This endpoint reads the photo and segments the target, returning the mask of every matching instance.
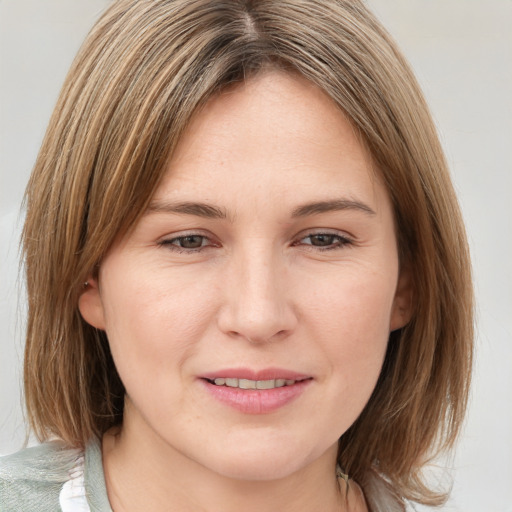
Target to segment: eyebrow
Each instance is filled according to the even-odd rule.
[[[292,218],[304,217],[333,211],[350,210],[355,210],[363,212],[370,215],[376,215],[375,211],[367,205],[359,201],[344,199],[334,199],[325,201],[313,202],[302,205],[294,209],[292,213]]]
[[[182,202],[174,203],[170,202],[152,201],[148,207],[147,212],[153,212],[174,213],[192,215],[212,219],[227,219],[227,214],[225,210],[215,206],[206,203],[186,202]]]
[[[225,209],[205,203],[189,202],[182,202],[152,201],[148,207],[147,212],[170,213],[191,215],[211,219],[227,219],[228,215]],[[297,207],[292,212],[292,218],[297,218],[335,211],[350,210],[354,210],[363,212],[369,215],[376,215],[375,211],[365,204],[359,201],[344,199],[332,199],[334,200],[320,201],[303,204]]]

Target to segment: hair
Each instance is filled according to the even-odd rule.
[[[446,495],[429,489],[421,470],[439,451],[453,448],[466,409],[472,363],[473,309],[470,264],[464,227],[438,137],[422,94],[409,66],[386,31],[360,0],[115,0],[93,28],[77,56],[66,79],[29,182],[25,198],[27,211],[22,240],[29,303],[24,375],[28,423],[41,441],[55,436],[77,447],[122,421],[124,388],[113,363],[106,335],[83,321],[77,304],[85,279],[97,268],[116,237],[128,231],[145,210],[166,169],[167,162],[190,119],[214,94],[269,67],[299,74],[323,90],[346,115],[369,150],[393,204],[401,265],[410,267],[414,291],[414,314],[406,327],[390,334],[386,358],[376,387],[362,414],[339,441],[339,463],[364,488],[370,474],[378,474],[397,497],[427,504],[440,504]]]

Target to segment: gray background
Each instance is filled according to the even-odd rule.
[[[448,463],[454,480],[453,497],[442,510],[466,512],[512,512],[510,489],[512,478],[512,283],[512,0],[370,0],[369,4],[396,38],[415,69],[432,108],[450,164],[466,221],[472,250],[477,296],[477,358],[470,412],[456,458]],[[20,448],[24,437],[20,392],[20,380],[24,315],[23,290],[18,280],[18,239],[21,222],[20,205],[24,188],[61,84],[72,59],[89,27],[108,2],[104,0],[0,0],[0,326],[0,454]]]

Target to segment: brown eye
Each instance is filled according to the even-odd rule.
[[[214,240],[205,235],[193,233],[190,234],[186,234],[172,238],[165,239],[157,243],[159,246],[167,248],[178,253],[193,253],[200,252],[207,249],[215,247],[219,247],[219,244]]]
[[[346,246],[352,245],[352,241],[343,235],[331,233],[312,233],[300,239],[299,244],[311,249],[315,249],[319,251],[335,249],[340,249]]]
[[[196,249],[202,247],[204,242],[205,237],[198,235],[191,235],[189,236],[180,237],[175,239],[176,245],[182,248],[189,249]]]
[[[323,247],[329,246],[337,242],[340,237],[330,234],[317,234],[313,235],[310,235],[306,238],[309,238],[312,246]]]

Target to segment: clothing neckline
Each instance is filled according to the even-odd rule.
[[[113,512],[109,502],[108,497],[102,460],[101,440],[94,438],[87,444],[85,452],[85,465],[84,469],[85,485],[87,499],[91,512]]]

